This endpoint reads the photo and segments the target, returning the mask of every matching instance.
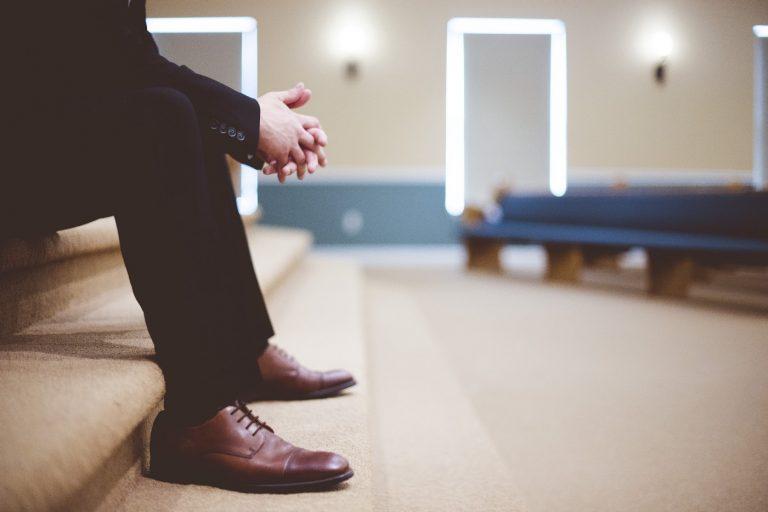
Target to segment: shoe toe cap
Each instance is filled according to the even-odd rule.
[[[324,372],[323,377],[323,384],[325,388],[338,386],[344,384],[350,383],[354,384],[355,380],[352,374],[345,370],[338,369]]]
[[[298,480],[305,481],[318,480],[342,475],[346,473],[351,469],[348,460],[344,457],[338,454],[329,452],[313,451],[301,449],[293,455],[286,469],[286,476],[292,480]]]

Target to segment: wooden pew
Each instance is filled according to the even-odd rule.
[[[506,195],[498,201],[502,212],[501,220],[492,223],[476,214],[468,216],[462,226],[462,236],[468,254],[467,267],[495,271],[502,270],[498,261],[499,250],[506,244],[539,244],[545,247],[547,254],[547,278],[559,281],[578,282],[584,265],[607,264],[618,254],[632,248],[643,248],[648,254],[648,292],[656,295],[682,297],[686,295],[693,279],[702,275],[701,268],[723,265],[741,266],[768,265],[768,192],[743,191],[671,192],[655,192],[626,190],[601,193],[577,194],[562,197],[527,195]]]

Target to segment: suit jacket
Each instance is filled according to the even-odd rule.
[[[8,6],[4,22],[9,29],[4,31],[2,46],[3,57],[10,78],[11,92],[5,95],[7,118],[20,123],[15,131],[22,137],[23,131],[36,133],[43,138],[52,134],[39,133],[45,126],[34,113],[48,111],[67,104],[88,102],[90,97],[116,95],[138,88],[164,86],[175,88],[189,97],[196,111],[203,135],[239,161],[257,167],[262,164],[256,156],[259,136],[260,107],[256,100],[161,56],[153,39],[146,26],[145,0],[26,0]]]

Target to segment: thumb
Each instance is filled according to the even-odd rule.
[[[277,92],[278,99],[287,104],[291,104],[296,102],[302,97],[304,89],[304,84],[300,82],[290,89],[289,90]]]

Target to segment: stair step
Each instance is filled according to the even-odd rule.
[[[75,228],[64,230],[45,236],[31,237],[23,239],[10,239],[0,241],[0,273],[34,267],[83,255],[119,249],[119,242],[113,217],[97,220]]]
[[[121,286],[103,291],[86,306],[74,305],[17,333],[0,336],[0,426],[3,434],[0,438],[0,502],[3,510],[49,510],[55,508],[86,510],[104,497],[94,490],[105,491],[120,476],[114,474],[114,467],[129,468],[141,451],[141,423],[157,406],[164,389],[161,371],[151,359],[153,348],[145,328],[142,315],[126,282]],[[312,237],[302,231],[257,227],[249,227],[249,239],[262,286],[270,293],[308,249]],[[87,257],[79,256],[66,260],[79,265],[87,265]]]
[[[61,231],[52,235],[0,241],[0,335],[16,332],[36,322],[54,315],[58,311],[82,302],[97,294],[126,282],[127,278],[120,253],[116,227],[112,218],[98,220],[76,228]]]
[[[441,348],[434,339],[416,301],[403,289],[379,278],[367,276],[365,299],[368,325],[367,335],[373,410],[374,466],[378,469],[375,483],[376,509],[380,511],[478,511],[507,511],[524,510],[520,495],[514,484],[509,470],[480,421]]]
[[[273,340],[308,365],[320,368],[343,367],[352,370],[360,384],[344,395],[329,399],[297,402],[260,402],[252,405],[257,413],[268,421],[280,435],[300,446],[337,451],[349,458],[357,475],[336,492],[283,495],[252,495],[193,485],[179,485],[156,481],[139,475],[136,469],[121,486],[126,499],[117,510],[131,511],[288,510],[347,510],[362,511],[373,510],[370,440],[368,420],[369,396],[367,389],[362,318],[362,278],[360,269],[353,263],[342,260],[312,256],[303,262],[270,298],[270,312],[278,334]]]
[[[311,247],[313,240],[311,232],[303,230],[277,227],[267,227],[255,224],[246,227],[248,235],[250,252],[255,265],[256,273],[263,292],[268,293],[275,289],[305,256]]]

